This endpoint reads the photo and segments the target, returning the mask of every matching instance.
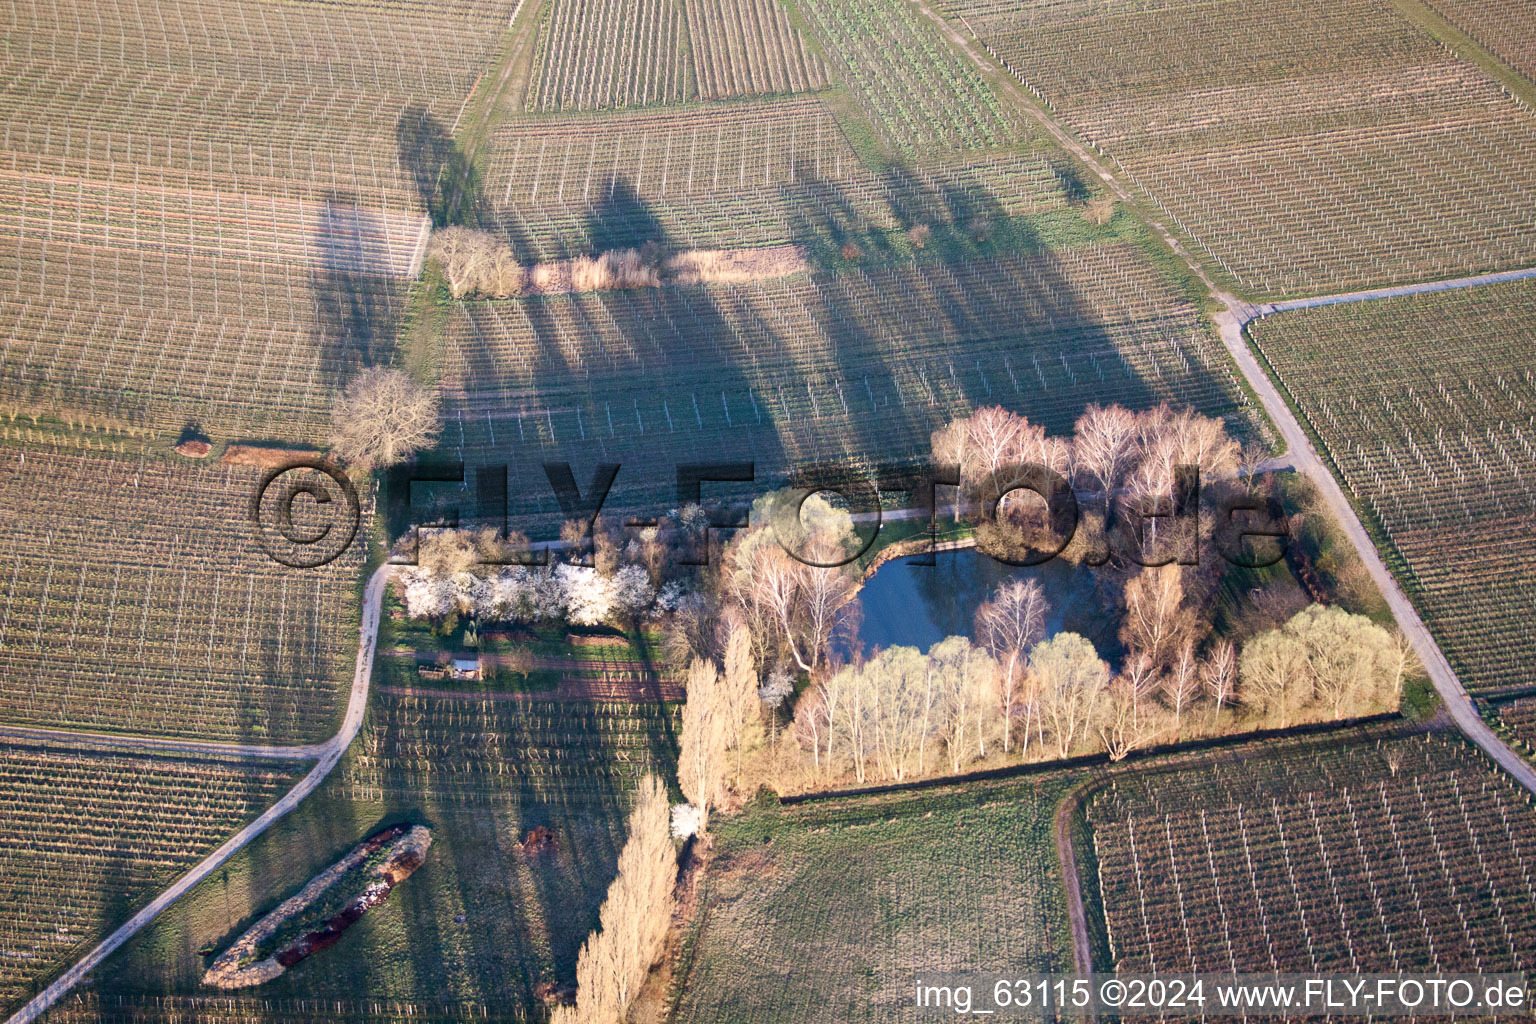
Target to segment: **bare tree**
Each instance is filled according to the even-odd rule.
[[[460,298],[472,292],[487,292],[486,283],[496,262],[501,242],[488,233],[458,226],[441,229],[433,233],[428,245],[427,256],[438,261],[453,297]]]
[[[759,681],[752,657],[750,633],[745,624],[739,620],[730,624],[722,680],[722,712],[725,718],[727,747],[736,752],[736,772],[738,786],[741,776],[743,756],[749,729],[756,719],[759,691]]]
[[[1193,641],[1186,639],[1179,647],[1164,681],[1164,691],[1175,715],[1175,729],[1182,728],[1182,714],[1200,692],[1200,679],[1199,664],[1195,655]]]
[[[966,421],[966,453],[969,457],[962,462],[963,470],[988,476],[993,487],[998,489],[1002,482],[998,474],[1005,465],[1017,461],[1022,446],[1024,433],[1029,427],[1028,420],[998,406],[978,408]],[[973,486],[980,481],[972,480]]]
[[[986,652],[976,649],[965,637],[948,637],[931,648],[928,655],[936,706],[944,711],[938,725],[950,757],[952,771],[957,772],[967,758],[971,743],[975,743],[977,756],[984,756],[987,725],[992,716],[987,712],[997,706],[991,688],[995,682],[995,664]]]
[[[1222,640],[1214,644],[1201,670],[1202,680],[1207,692],[1214,701],[1214,714],[1218,717],[1224,704],[1231,702],[1234,698],[1237,675],[1237,660],[1235,647],[1230,641]]]
[[[1310,605],[1286,623],[1284,631],[1304,647],[1316,696],[1324,703],[1332,718],[1395,706],[1405,661],[1404,648],[1395,635],[1364,616],[1350,613],[1336,606]]]
[[[1120,761],[1133,751],[1147,744],[1156,734],[1150,717],[1139,713],[1134,683],[1122,675],[1111,682],[1105,691],[1096,720],[1096,728],[1107,753],[1112,761]]]
[[[699,810],[699,831],[706,830],[710,809],[718,805],[723,795],[726,755],[729,734],[727,709],[720,678],[712,662],[696,658],[688,671],[687,696],[682,717],[678,769],[680,786],[686,799]]]
[[[1044,715],[1050,724],[1059,757],[1066,757],[1092,725],[1110,676],[1109,667],[1097,654],[1090,641],[1075,633],[1061,633],[1035,646],[1029,657],[1030,670],[1040,681]]]
[[[647,775],[639,786],[636,802],[629,816],[626,843],[619,856],[618,871],[599,913],[600,925],[582,947],[577,960],[577,998],[575,1007],[558,1007],[551,1015],[551,1024],[622,1024],[651,968],[661,957],[673,910],[676,858],[669,827],[670,812],[666,789],[655,775]]]
[[[1144,703],[1151,694],[1162,685],[1161,669],[1146,652],[1139,650],[1131,650],[1124,661],[1122,674],[1130,688],[1129,694],[1131,699],[1133,714],[1139,718]]]
[[[1245,491],[1251,495],[1257,482],[1261,467],[1269,456],[1268,448],[1257,440],[1250,440],[1241,446],[1238,458],[1238,469]]]
[[[782,516],[784,496],[776,493],[761,499],[752,512],[752,521],[769,524],[743,533],[732,546],[727,585],[756,633],[767,625],[776,626],[777,637],[799,668],[810,673],[819,667],[831,640],[848,622],[859,581],[858,569],[851,564],[835,565],[849,554],[855,541],[851,518],[815,493],[799,505],[800,519]],[[792,535],[786,539],[777,536],[781,528]],[[786,545],[797,553],[794,557],[785,550]],[[765,637],[756,637],[766,649]]]
[[[1136,435],[1136,416],[1118,404],[1105,407],[1094,405],[1088,408],[1076,422],[1073,443],[1075,463],[1092,476],[1099,489],[1109,496],[1119,486],[1121,475],[1131,459]]]
[[[1265,714],[1277,718],[1280,728],[1288,727],[1299,708],[1310,696],[1312,687],[1305,646],[1281,628],[1256,635],[1244,645],[1239,661],[1239,674],[1247,696],[1244,701],[1250,705],[1257,704]]]
[[[1011,749],[1011,727],[1024,679],[1023,663],[1029,651],[1044,635],[1047,605],[1042,588],[1037,581],[1014,579],[1001,585],[990,599],[978,608],[975,617],[977,638],[999,664],[998,687],[1002,706],[1003,744],[1005,753]],[[1030,722],[1028,716],[1033,709],[1026,705],[1025,742],[1027,747]]]
[[[526,286],[526,271],[517,261],[510,248],[500,245],[495,249],[485,267],[483,274],[484,290],[493,298],[507,298],[521,294]]]
[[[1183,605],[1184,594],[1181,569],[1176,563],[1157,567],[1148,567],[1127,583],[1125,591],[1126,611],[1120,630],[1121,639],[1127,648],[1145,653],[1159,668],[1170,665],[1180,645],[1190,638],[1197,624],[1194,616]]]
[[[408,455],[431,444],[440,430],[437,395],[401,371],[373,366],[359,373],[338,396],[333,408],[331,443],[333,452],[348,463],[363,469],[386,468],[399,462]]]
[[[823,764],[823,744],[830,744],[830,731],[831,721],[824,689],[820,684],[806,691],[796,702],[793,723],[794,737],[803,749],[808,747],[812,754],[813,764],[819,771]]]

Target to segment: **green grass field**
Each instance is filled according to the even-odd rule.
[[[1023,781],[758,809],[718,823],[715,857],[683,962],[675,1021],[702,1024],[744,1024],[761,1021],[882,1021],[910,1019],[912,987],[919,972],[977,970],[1071,971],[1071,941],[1053,834],[1054,808],[1075,779],[1066,773],[1042,775]]]

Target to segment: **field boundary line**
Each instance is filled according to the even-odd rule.
[[[211,755],[297,761],[315,760],[324,756],[328,747],[326,742],[300,745],[257,745],[165,737],[83,731],[58,728],[14,725],[0,725],[0,742],[23,746],[122,753],[131,756],[146,754],[154,756]]]
[[[1053,829],[1061,871],[1061,880],[1066,893],[1069,924],[1071,934],[1075,969],[1079,975],[1086,976],[1093,973],[1092,950],[1082,889],[1081,879],[1071,834],[1071,818],[1081,803],[1081,792],[1092,788],[1095,783],[1090,781],[1087,785],[1077,787],[1062,799],[1053,818]]]
[[[167,908],[298,805],[328,777],[360,729],[366,709],[374,653],[384,591],[394,567],[387,562],[374,571],[366,586],[357,660],[346,712],[340,730],[321,746],[325,749],[319,760],[293,789],[154,898],[9,1018],[5,1024],[31,1024],[110,955],[158,917]]]
[[[417,240],[409,264],[407,272],[407,279],[414,280],[419,277],[423,269],[432,230],[432,223],[429,217],[421,215]]]
[[[1519,269],[1475,275],[1438,281],[1385,287],[1253,305],[1243,304],[1238,313],[1245,327],[1254,320],[1284,312],[1342,304],[1354,303],[1456,290],[1536,278],[1536,266]]]

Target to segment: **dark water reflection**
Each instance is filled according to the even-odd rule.
[[[1102,595],[1113,590],[1105,569],[1075,566],[1057,558],[1041,566],[1011,567],[972,549],[937,553],[933,567],[914,564],[912,558],[890,561],[865,583],[859,597],[862,615],[858,639],[866,653],[876,647],[907,645],[924,650],[949,635],[972,635],[975,612],[1000,583],[1015,576],[1039,581],[1048,602],[1047,636],[1063,631],[1078,632],[1091,640],[1102,656],[1114,660],[1120,654],[1113,617],[1104,611]]]

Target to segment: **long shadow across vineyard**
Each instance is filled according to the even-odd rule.
[[[819,330],[830,340],[837,374],[851,386],[848,448],[871,459],[927,457],[929,433],[955,415],[992,403],[1020,411],[1053,434],[1065,434],[1089,402],[1118,402],[1137,409],[1158,401],[1145,379],[1131,377],[1099,390],[1076,388],[1063,397],[1030,386],[1024,371],[1034,357],[1054,364],[1064,355],[1117,350],[1116,342],[1091,297],[1083,293],[1062,260],[1023,218],[1012,217],[989,190],[934,187],[899,169],[887,173],[885,183],[897,225],[894,232],[866,222],[850,197],[834,183],[817,179],[810,164],[799,165],[794,188],[816,199],[785,204],[795,211],[793,238],[810,254],[819,303],[815,311]],[[852,290],[845,277],[867,274],[877,298],[888,298],[897,315],[908,314],[911,338],[870,333],[867,297]],[[992,264],[1019,256],[1028,260],[1031,282],[987,277]],[[902,397],[927,390],[938,402],[912,402]],[[920,240],[901,252],[895,243],[915,236]],[[903,296],[879,296],[883,289],[904,289]],[[1002,371],[1001,365],[1016,369],[1018,384]]]

